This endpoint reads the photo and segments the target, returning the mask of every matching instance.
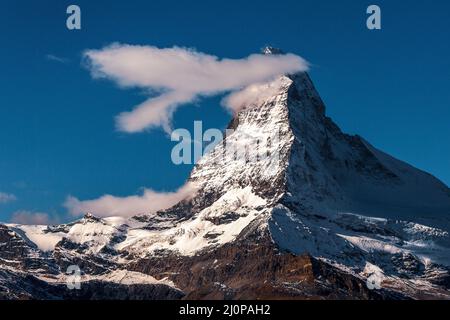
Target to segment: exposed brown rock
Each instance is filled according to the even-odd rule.
[[[186,293],[185,299],[382,299],[389,294],[384,291],[377,292],[369,290],[363,281],[334,267],[316,259],[307,254],[298,256],[288,253],[280,252],[266,236],[256,242],[242,241],[231,243],[210,251],[191,257],[182,257],[162,254],[158,257],[154,256],[139,260],[129,266],[133,270],[149,274],[159,279],[167,277]]]

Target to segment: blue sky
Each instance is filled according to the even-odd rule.
[[[101,48],[114,42],[162,47],[183,46],[223,58],[243,58],[269,44],[304,57],[312,64],[310,73],[327,107],[327,112],[345,132],[360,134],[380,149],[435,175],[450,185],[450,92],[449,88],[450,78],[450,3],[446,1],[374,1],[382,8],[382,31],[370,31],[365,27],[366,9],[373,2],[348,0],[336,1],[180,1],[174,4],[163,1],[7,1],[0,3],[0,34],[2,39],[0,85],[0,192],[15,195],[16,200],[0,204],[0,220],[8,220],[15,211],[44,212],[64,220],[69,219],[62,204],[69,194],[84,199],[96,198],[106,193],[123,196],[139,193],[142,187],[163,191],[174,190],[183,184],[191,169],[189,165],[177,166],[170,161],[170,152],[174,144],[163,130],[155,129],[148,132],[133,134],[118,132],[115,127],[114,116],[146,100],[140,89],[121,89],[111,81],[93,79],[81,62],[83,50]],[[223,128],[232,116],[220,106],[221,95],[178,108],[174,117],[173,128],[193,128],[194,120],[202,120],[205,128]],[[65,28],[66,7],[74,2],[82,9],[82,31],[70,31]],[[48,56],[60,57],[62,62]]]

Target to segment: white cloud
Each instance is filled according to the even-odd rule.
[[[124,112],[117,117],[117,128],[122,131],[131,133],[142,131],[148,128],[163,126],[166,131],[170,130],[170,125],[172,114],[179,105],[190,102],[197,97],[212,95],[223,92],[238,90],[251,84],[265,82],[272,79],[278,75],[308,70],[308,63],[300,57],[292,54],[272,55],[253,54],[243,59],[220,59],[215,56],[204,54],[191,49],[177,47],[161,49],[151,46],[136,46],[121,44],[115,44],[99,50],[87,50],[84,54],[93,77],[111,79],[122,87],[134,87],[143,88],[154,94],[159,93],[157,97],[150,97],[144,102],[136,107],[130,112]]]
[[[278,81],[274,81],[267,83],[262,83],[254,84],[250,85],[239,91],[232,93],[223,99],[222,104],[235,113],[241,110],[242,108],[252,106],[259,105],[268,99],[274,96],[280,91],[280,87],[284,84],[280,80]]]
[[[129,132],[138,132],[149,126],[156,125],[162,126],[166,132],[171,132],[170,123],[173,113],[178,105],[184,103],[194,100],[194,95],[191,95],[176,91],[160,95],[160,96],[150,99],[135,107],[133,111],[129,112],[123,112],[116,117],[117,127],[120,131]]]
[[[12,194],[1,192],[0,193],[0,204],[8,203],[17,200],[16,196]]]
[[[47,225],[52,223],[56,223],[55,219],[50,218],[48,214],[46,213],[38,212],[34,212],[22,210],[23,211],[18,211],[12,214],[11,219],[10,219],[12,223],[28,225]]]
[[[64,205],[72,215],[80,215],[88,212],[100,217],[119,216],[129,217],[140,214],[148,214],[169,208],[176,204],[182,200],[190,198],[196,191],[195,187],[191,184],[187,184],[174,192],[156,192],[150,189],[144,189],[143,194],[124,197],[118,197],[110,195],[105,195],[97,199],[81,201],[75,197],[69,196]]]

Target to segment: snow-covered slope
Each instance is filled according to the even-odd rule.
[[[434,177],[378,150],[361,137],[344,134],[332,120],[325,115],[325,107],[307,73],[281,76],[268,86],[276,92],[242,108],[230,123],[226,138],[200,160],[189,177],[189,182],[196,186],[196,195],[163,212],[126,219],[116,217],[101,219],[88,215],[74,223],[58,226],[8,226],[32,247],[31,252],[49,256],[62,271],[69,264],[82,264],[85,272],[98,279],[116,279],[117,270],[141,270],[158,279],[171,278],[175,286],[181,269],[192,263],[191,270],[200,270],[195,266],[202,257],[216,269],[232,250],[219,257],[220,248],[232,246],[272,246],[278,250],[298,255],[307,254],[357,279],[366,279],[377,274],[386,288],[414,296],[414,286],[419,286],[431,296],[449,297],[450,236],[450,192],[447,186]],[[185,284],[185,290],[192,290],[192,284]],[[126,274],[136,281],[141,278]],[[221,279],[226,279],[228,274],[220,274]],[[157,259],[165,257],[164,263]]]

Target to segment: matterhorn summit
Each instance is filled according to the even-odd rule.
[[[450,298],[450,236],[450,189],[436,178],[377,149],[362,137],[347,135],[326,115],[325,107],[307,72],[279,76],[267,85],[271,94],[263,93],[257,101],[244,106],[233,117],[224,140],[218,144],[197,163],[188,180],[195,187],[196,193],[169,209],[149,215],[140,215],[128,219],[117,217],[99,218],[89,215],[73,223],[55,226],[0,225],[0,297],[59,298],[91,298],[93,290],[107,284],[150,298],[163,299],[281,299],[367,299]],[[65,271],[69,265],[78,265],[82,272],[82,292],[64,290]],[[263,49],[263,54],[284,54],[281,50],[269,47]]]

